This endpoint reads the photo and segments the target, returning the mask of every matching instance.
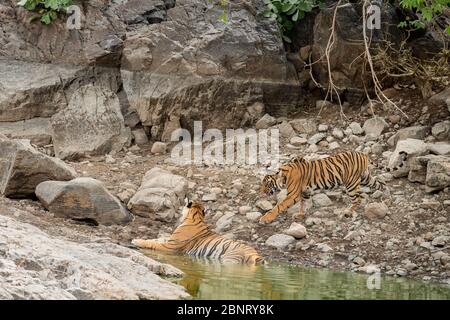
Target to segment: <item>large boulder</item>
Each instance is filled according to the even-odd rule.
[[[144,126],[151,127],[152,136],[159,139],[167,126],[170,118],[180,118],[183,127],[191,128],[193,120],[201,119],[205,126],[217,128],[241,127],[248,124],[250,109],[257,103],[264,103],[266,111],[271,114],[284,111],[287,107],[299,102],[301,95],[294,70],[287,61],[280,35],[275,22],[259,14],[266,8],[262,0],[231,2],[227,10],[218,4],[205,0],[177,0],[175,6],[167,11],[168,21],[158,24],[143,25],[128,33],[124,45],[122,61],[122,78],[131,108],[137,111]],[[227,15],[226,22],[219,17]]]
[[[411,161],[410,171],[408,175],[408,180],[412,182],[418,182],[426,185],[425,191],[432,192],[438,191],[450,186],[450,159],[445,156],[428,154],[430,155],[421,156],[414,158],[412,162]]]
[[[182,276],[182,271],[168,265],[160,263],[134,250],[111,243],[89,243],[81,244],[68,240],[56,238],[31,225],[19,222],[11,218],[0,215],[0,242],[1,246],[0,269],[2,276],[0,280],[0,299],[15,299],[38,300],[61,299],[83,300],[88,299],[119,299],[123,300],[154,299],[177,299],[190,298],[182,287],[161,278],[156,274],[167,276]]]
[[[450,138],[450,120],[446,120],[438,123],[433,126],[431,131],[432,131],[433,136],[434,136],[438,139],[444,139],[449,140]]]
[[[43,181],[54,180],[70,180],[76,177],[76,171],[59,159],[50,157],[41,153],[32,147],[29,140],[11,140],[0,134],[0,194],[13,198],[34,197],[36,186]]]
[[[36,188],[35,193],[45,208],[52,212],[55,216],[80,220],[90,220],[104,225],[119,224],[130,222],[133,218],[124,205],[105,188],[101,182],[92,178],[82,177],[67,182],[63,181],[46,181],[39,184]]]
[[[131,141],[131,134],[130,129],[125,127],[124,120],[121,111],[119,99],[115,93],[105,88],[93,85],[87,85],[82,87],[74,93],[67,107],[52,117],[52,133],[56,156],[63,159],[70,158],[74,158],[86,155],[96,155],[108,153],[112,151],[119,151]]]
[[[136,194],[131,198],[128,204],[128,207],[134,214],[145,217],[151,217],[165,221],[169,221],[176,216],[177,211],[182,202],[185,197],[188,184],[186,179],[181,176],[175,175],[165,170],[155,167],[147,172],[143,178],[142,183]]]
[[[427,171],[425,183],[427,192],[433,192],[444,189],[450,185],[450,161],[449,157],[439,156],[435,156],[437,157],[430,158],[427,164]]]
[[[424,155],[428,152],[428,148],[427,143],[421,140],[415,139],[406,139],[398,142],[396,148],[392,153],[389,160],[388,167],[390,169],[397,169],[392,173],[396,177],[400,177],[407,176],[411,168],[411,164],[414,158],[415,157]],[[406,160],[405,157],[405,152],[406,154]]]
[[[398,141],[408,139],[417,139],[421,140],[425,139],[425,137],[429,135],[432,129],[428,126],[411,126],[413,127],[408,127],[398,130],[394,135],[389,138],[387,142],[389,146],[394,147],[396,146]]]

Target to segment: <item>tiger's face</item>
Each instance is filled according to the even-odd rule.
[[[269,196],[272,195],[280,190],[278,181],[279,177],[277,174],[270,174],[272,175],[267,175],[263,178],[260,190],[261,193]]]
[[[191,220],[198,220],[203,221],[206,214],[208,210],[206,210],[202,204],[198,202],[189,200],[187,197],[185,200],[185,205],[183,209],[179,222],[178,226],[188,219]]]

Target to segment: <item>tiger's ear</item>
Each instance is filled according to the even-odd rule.
[[[185,205],[187,208],[191,208],[192,204],[192,201],[187,197],[185,197]]]

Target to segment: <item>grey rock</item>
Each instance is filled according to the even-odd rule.
[[[333,203],[326,194],[322,193],[318,193],[313,196],[312,199],[314,206],[319,207],[324,207],[331,206]]]
[[[188,183],[184,177],[173,174],[165,170],[155,167],[147,172],[142,179],[142,183],[135,195],[129,200],[128,207],[134,214],[145,217],[153,217],[165,221],[169,221],[174,218],[178,209],[185,197],[187,191]]]
[[[427,168],[425,184],[426,184],[426,192],[433,192],[444,189],[450,185],[450,161],[449,157],[441,156],[437,156],[429,159],[427,163]]]
[[[300,137],[296,136],[295,136],[290,139],[290,143],[295,146],[299,146],[303,145],[307,143],[307,139],[305,138]]]
[[[402,140],[411,139],[415,139],[422,140],[430,134],[431,130],[432,129],[428,126],[411,126],[413,127],[409,127],[398,130],[396,133],[387,140],[387,144],[392,147],[396,146],[398,141]]]
[[[26,139],[30,140],[32,144],[39,146],[44,146],[50,144],[52,140],[50,129],[51,127],[49,118],[34,118],[32,119],[14,122],[0,122],[0,134],[3,134],[10,138],[17,139]]]
[[[340,148],[340,146],[338,142],[335,141],[331,142],[328,146],[328,147],[330,150],[334,150]]]
[[[256,129],[266,129],[276,124],[277,120],[275,118],[268,114],[266,114],[260,119],[259,119],[255,126]]]
[[[393,176],[398,177],[407,176],[410,169],[410,165],[414,157],[420,156],[425,154],[428,152],[427,145],[424,141],[416,139],[406,139],[398,142],[396,148],[389,158],[388,168],[397,168],[399,169],[393,172]],[[407,158],[402,167],[399,167],[402,161],[402,157],[399,152],[406,152]]]
[[[208,201],[217,201],[217,194],[215,193],[209,193],[204,195],[203,194],[202,201],[210,202]]]
[[[285,232],[286,234],[294,237],[295,238],[300,239],[306,237],[307,233],[307,231],[305,227],[299,223],[293,222],[290,226]]]
[[[253,207],[247,206],[240,206],[238,209],[239,214],[244,215],[245,215],[249,212],[251,212],[252,208]]]
[[[289,139],[293,137],[296,134],[294,130],[290,124],[288,122],[284,121],[279,125],[278,126],[279,132],[282,138],[283,137]]]
[[[0,263],[2,270],[2,284],[0,288],[0,299],[26,299],[31,300],[66,299],[119,299],[123,300],[134,299],[181,299],[190,297],[181,286],[160,278],[155,273],[167,276],[181,276],[182,272],[174,267],[154,261],[138,252],[112,243],[87,243],[81,244],[51,236],[35,227],[0,215],[0,243],[6,245],[4,253],[0,259]],[[17,260],[23,263],[16,264]]]
[[[313,145],[317,144],[317,143],[326,138],[326,134],[324,133],[317,133],[308,139],[308,144]]]
[[[246,214],[246,218],[250,221],[257,221],[261,218],[262,214],[261,213],[256,211],[257,212],[247,212]]]
[[[450,143],[446,142],[438,142],[436,143],[429,143],[427,146],[429,151],[434,154],[441,155],[450,155]]]
[[[52,127],[52,134],[56,156],[62,159],[73,158],[88,155],[100,155],[108,153],[112,151],[119,151],[131,142],[131,133],[129,129],[125,128],[124,121],[121,111],[119,100],[116,94],[109,90],[98,86],[90,85],[86,85],[77,90],[71,97],[68,107],[62,110],[53,116],[51,121]]]
[[[378,138],[388,126],[387,122],[382,118],[380,117],[376,117],[366,120],[363,126],[363,129],[366,135],[367,135],[374,138]]]
[[[332,136],[338,139],[342,139],[344,138],[344,134],[342,130],[338,128],[334,128],[332,132]]]
[[[360,135],[364,133],[364,131],[360,124],[356,122],[351,122],[353,123],[350,123],[349,127],[354,135]]]
[[[317,130],[317,126],[315,122],[313,120],[309,119],[296,119],[289,122],[296,132],[303,134],[304,133],[308,134],[312,134]]]
[[[163,154],[167,152],[167,144],[163,142],[156,142],[152,145],[151,152],[151,153],[158,154]]]
[[[50,157],[39,152],[31,146],[29,140],[11,140],[0,134],[0,194],[13,198],[34,197],[34,192],[37,185],[43,181],[52,180],[70,180],[76,177],[76,171],[59,159]]]
[[[265,243],[269,246],[274,247],[278,249],[284,249],[290,244],[294,242],[295,242],[295,238],[292,236],[284,234],[274,234],[267,239]]]
[[[434,95],[428,100],[434,103],[441,104],[446,104],[447,101],[450,97],[450,88],[447,88],[437,94]]]
[[[180,121],[180,117],[175,115],[170,115],[167,120],[165,124],[161,138],[162,143],[163,142],[168,142],[172,141],[172,133],[181,128]]]
[[[448,240],[449,239],[445,236],[438,236],[433,239],[431,244],[436,247],[444,247],[446,244]]]
[[[321,251],[327,253],[325,252],[329,252],[333,250],[330,246],[324,243],[321,243],[317,244],[317,249]]]
[[[273,206],[268,200],[262,199],[260,200],[258,200],[255,205],[256,205],[256,207],[264,211],[272,210]]]
[[[133,130],[132,133],[134,140],[134,142],[138,145],[143,145],[148,143],[148,141],[149,141],[146,133],[145,130],[140,128],[140,129]]]
[[[382,219],[386,216],[389,211],[389,208],[383,203],[371,203],[367,205],[366,205],[364,209],[364,216],[368,219]]]
[[[450,139],[450,120],[445,120],[447,121],[443,121],[436,124],[432,127],[431,131],[434,137],[436,137],[436,139]]]
[[[129,223],[133,218],[124,205],[105,188],[101,182],[95,179],[86,177],[82,177],[69,181],[46,181],[39,184],[36,188],[36,195],[46,209],[53,213],[55,216],[78,220],[89,219],[105,225]]]
[[[60,66],[49,64],[44,64],[13,60],[8,60],[0,59],[0,72],[2,76],[0,80],[0,122],[15,122],[39,117],[44,118],[48,118],[67,105],[65,94],[62,88],[62,82],[71,82],[77,78],[83,67],[69,66]]]
[[[228,231],[231,227],[235,214],[231,212],[227,212],[229,213],[225,213],[222,217],[220,217],[216,223],[216,226],[215,231],[217,232],[221,232]]]

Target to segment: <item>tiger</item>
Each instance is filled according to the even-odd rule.
[[[304,201],[310,198],[310,192],[319,189],[330,189],[339,185],[344,185],[352,201],[352,205],[350,209],[345,210],[344,215],[353,214],[359,206],[361,202],[360,185],[372,187],[377,190],[387,190],[385,183],[374,178],[370,173],[368,169],[368,155],[360,152],[350,151],[345,151],[322,159],[309,161],[300,156],[293,159],[280,167],[277,173],[267,175],[263,178],[260,190],[262,194],[271,195],[287,187],[287,196],[273,208],[264,214],[260,219],[260,223],[271,223],[282,212],[292,206],[300,200],[300,211],[292,216],[295,219],[305,217]]]
[[[241,242],[226,238],[210,230],[209,226],[205,222],[205,217],[206,211],[204,207],[200,202],[196,202],[185,200],[186,204],[182,211],[182,215],[180,219],[181,224],[177,227],[170,237],[168,241],[161,243],[156,239],[151,240],[135,239],[131,243],[141,248],[177,253],[182,253],[198,257],[208,257],[219,260],[225,263],[239,263],[256,265],[264,262],[264,258],[252,247]]]

